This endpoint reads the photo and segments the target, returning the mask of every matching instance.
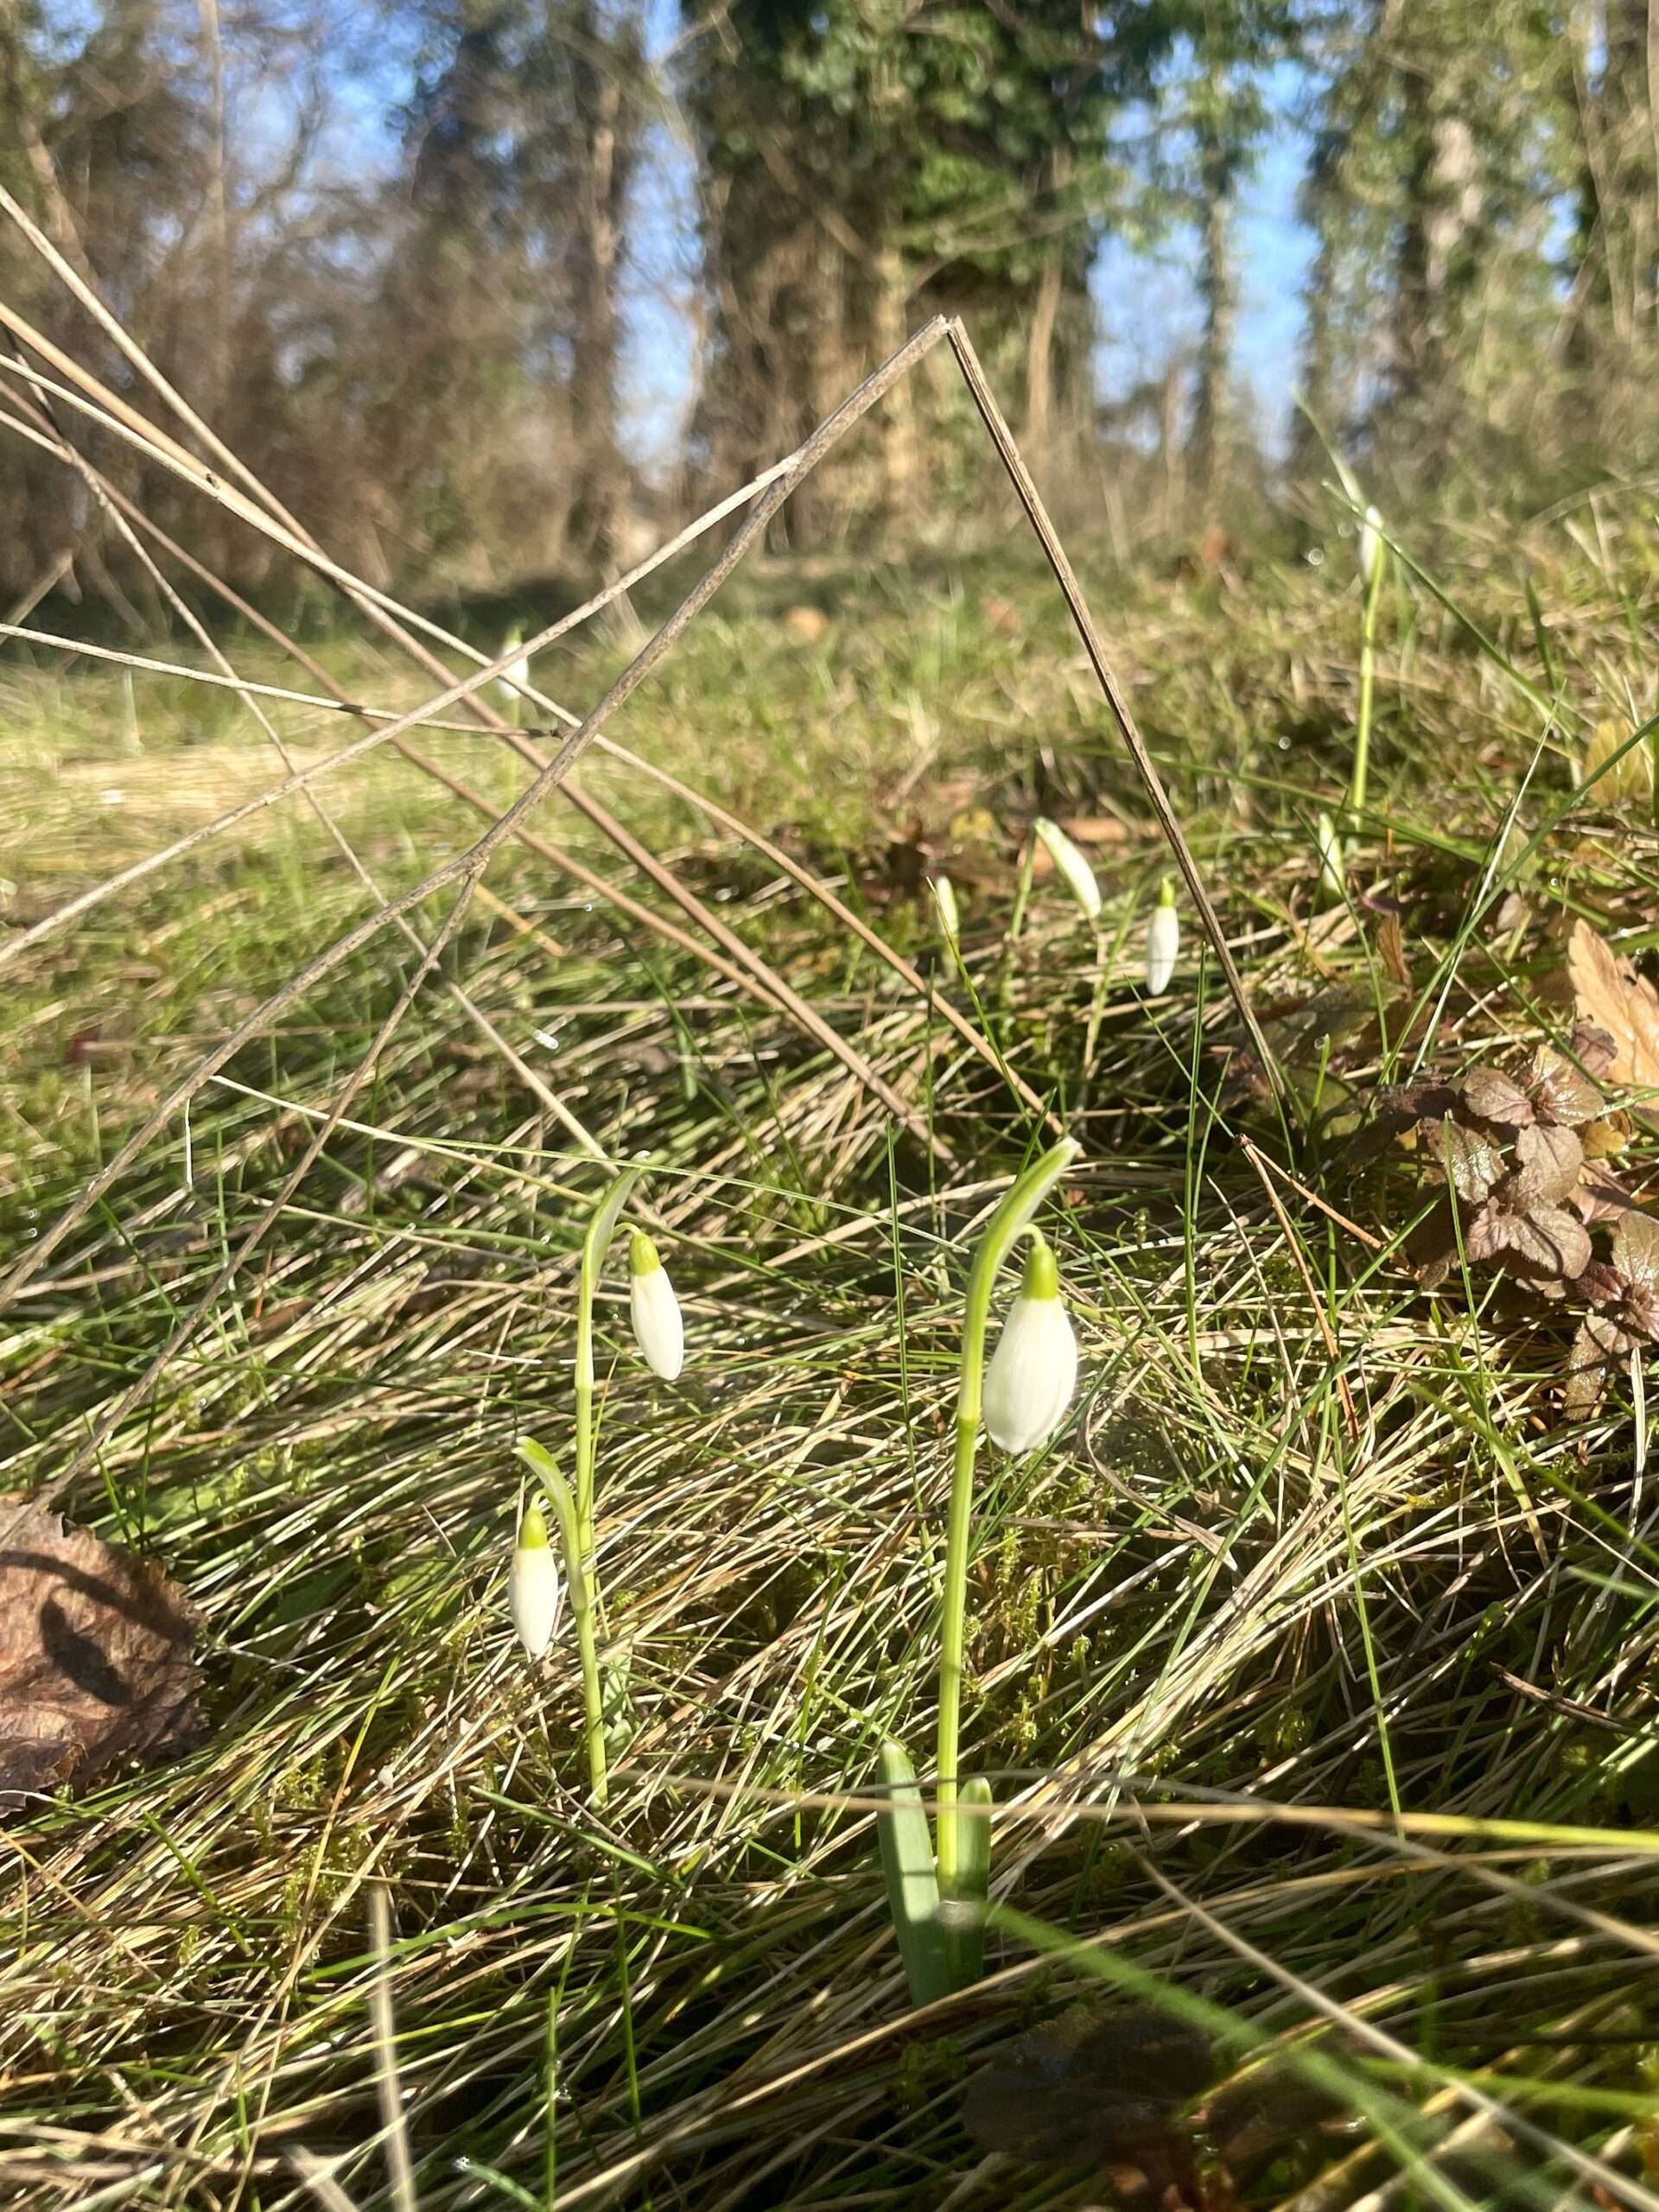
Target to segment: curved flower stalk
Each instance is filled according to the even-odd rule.
[[[1170,988],[1179,952],[1180,934],[1173,880],[1166,875],[1160,881],[1159,900],[1147,924],[1145,963],[1145,983],[1148,995],[1160,996]]]
[[[974,1470],[982,1417],[995,1439],[1022,1450],[1052,1435],[1076,1384],[1077,1345],[1058,1298],[1058,1270],[1048,1244],[1037,1236],[1020,1290],[987,1375],[985,1345],[992,1293],[998,1271],[1081,1147],[1065,1138],[1026,1168],[994,1212],[976,1251],[966,1297],[941,1613],[936,1796],[937,1856],[929,1851],[925,1818],[907,1754],[895,1743],[882,1746],[882,1770],[890,1802],[876,1818],[890,1909],[903,1954],[912,2000],[918,2005],[979,1978],[991,1847],[991,1794],[983,1778],[961,1780],[957,1774],[967,1581],[971,1536]]]

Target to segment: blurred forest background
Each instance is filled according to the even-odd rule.
[[[963,313],[1063,524],[1097,529],[1122,556],[1296,517],[1341,448],[1382,498],[1523,509],[1658,457],[1659,56],[1644,0],[0,0],[0,181],[253,471],[353,570],[389,588],[492,590],[537,575],[612,569],[782,454],[930,314]],[[992,463],[941,353],[790,504],[777,543],[798,551],[972,538]],[[121,603],[144,589],[55,462],[24,435],[0,442],[0,593],[16,605],[51,582]],[[1300,161],[1294,337],[1264,390],[1239,361],[1241,213],[1265,161]],[[0,296],[121,390],[131,376],[10,224],[0,237]],[[183,531],[184,487],[94,430],[88,454],[156,522]],[[257,590],[271,550],[226,517],[191,517],[191,542],[220,573]],[[1161,256],[1190,288],[1192,315],[1148,357],[1149,296]],[[682,362],[657,389],[655,435],[640,439],[639,355]],[[16,427],[27,390],[13,372],[0,406]],[[1109,350],[1137,372],[1103,376]]]

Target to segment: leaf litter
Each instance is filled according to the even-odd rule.
[[[207,1731],[200,1704],[200,1675],[193,1655],[194,1615],[176,1586],[144,1561],[15,1495],[0,1496],[0,1809],[15,1810],[22,1800],[73,1783],[84,1784],[130,1758],[152,1762],[179,1755],[202,1739]]]

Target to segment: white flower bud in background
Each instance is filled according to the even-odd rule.
[[[1052,1437],[1074,1394],[1078,1357],[1075,1334],[1060,1297],[1057,1264],[1049,1245],[1037,1239],[1027,1255],[1021,1287],[1009,1312],[984,1379],[982,1408],[985,1427],[996,1445],[1014,1454],[1040,1447]]]
[[[1179,926],[1173,879],[1165,876],[1160,884],[1159,900],[1148,921],[1146,943],[1145,979],[1147,994],[1159,996],[1169,988],[1179,947]]]
[[[1369,587],[1382,547],[1382,518],[1377,508],[1374,505],[1367,506],[1357,536],[1357,562],[1362,582]]]
[[[556,1627],[562,1605],[562,1583],[539,1503],[532,1502],[523,1516],[513,1551],[509,1576],[509,1607],[514,1629],[528,1656],[537,1660],[547,1650]]]
[[[1319,881],[1321,888],[1334,897],[1341,897],[1344,893],[1345,862],[1343,845],[1332,817],[1322,811],[1317,818],[1316,840],[1319,867]]]
[[[1099,917],[1103,900],[1096,877],[1084,855],[1057,823],[1046,817],[1038,817],[1033,824],[1034,832],[1046,849],[1058,873],[1085,915],[1091,922]]]
[[[654,1374],[671,1382],[680,1375],[683,1357],[683,1327],[678,1303],[652,1240],[637,1230],[632,1236],[630,1252],[630,1309],[632,1329],[642,1356]]]
[[[959,946],[960,924],[958,905],[954,887],[948,875],[941,874],[929,880],[938,927],[948,948],[954,951]]]
[[[512,709],[517,709],[524,703],[516,685],[528,683],[530,677],[530,658],[521,652],[517,652],[517,657],[507,662],[500,676],[496,680],[495,688]],[[514,652],[523,645],[522,630],[516,625],[503,641],[502,652]]]

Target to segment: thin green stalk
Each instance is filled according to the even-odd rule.
[[[1055,1184],[1081,1149],[1075,1141],[1065,1138],[1024,1170],[992,1216],[975,1255],[967,1293],[956,1425],[956,1450],[949,1509],[940,1637],[940,1680],[937,1751],[938,1861],[941,1891],[952,1894],[960,1866],[956,1815],[966,1593],[973,1503],[973,1476],[981,1417],[986,1335],[993,1287],[998,1269]]]
[[[1389,554],[1378,532],[1370,578],[1366,587],[1363,606],[1358,703],[1352,771],[1344,823],[1351,830],[1357,830],[1366,800],[1375,679],[1376,632],[1383,580]]]
[[[572,1494],[551,1454],[533,1440],[525,1439],[515,1445],[516,1454],[535,1476],[552,1506],[558,1526],[576,1635],[583,1692],[586,1738],[592,1796],[596,1806],[607,1802],[608,1783],[603,1700],[598,1658],[593,1588],[584,1557],[577,1511]]]
[[[583,1242],[579,1282],[575,1357],[575,1510],[583,1563],[591,1562],[594,1548],[594,1493],[596,1440],[594,1414],[595,1380],[594,1351],[594,1309],[599,1280],[624,1206],[643,1169],[638,1165],[624,1170],[613,1183],[591,1217]]]

